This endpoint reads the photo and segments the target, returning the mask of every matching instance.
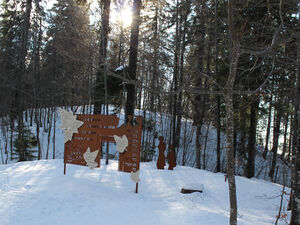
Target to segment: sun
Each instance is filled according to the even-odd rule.
[[[113,7],[111,11],[111,17],[110,17],[113,23],[116,23],[120,25],[124,28],[129,28],[127,27],[131,26],[132,18],[132,12],[131,7],[127,4],[125,4],[121,7]]]
[[[119,0],[117,1],[113,1],[110,5],[110,23],[112,23],[114,27],[115,26],[121,27],[125,29],[131,26],[132,20],[132,6],[131,1],[127,0]],[[92,21],[96,21],[98,19],[95,17],[101,18],[101,13],[99,13],[99,1],[97,0],[88,0],[90,7],[92,16],[90,17]],[[55,1],[53,0],[48,0],[51,1]]]
[[[132,13],[131,8],[127,7],[126,7],[122,9],[120,15],[120,21],[124,28],[125,27],[129,27],[131,25],[132,19]]]

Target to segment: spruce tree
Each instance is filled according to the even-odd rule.
[[[43,94],[45,97],[44,104],[50,105],[57,104],[69,105],[82,104],[79,100],[85,99],[88,92],[85,88],[89,80],[88,74],[92,68],[93,58],[93,51],[91,48],[93,34],[90,29],[86,6],[82,5],[78,5],[72,0],[59,0],[50,11],[49,28],[47,32],[47,43],[44,51],[41,82],[46,86],[43,89]]]
[[[14,141],[14,150],[13,155],[14,153],[14,159],[19,161],[31,161],[37,159],[37,149],[35,148],[37,145],[37,141],[36,137],[32,134],[29,128],[25,126],[18,125],[16,129],[16,130],[18,134]]]

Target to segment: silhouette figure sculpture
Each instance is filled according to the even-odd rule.
[[[168,170],[173,170],[174,167],[176,167],[176,163],[175,154],[174,146],[172,145],[169,147],[169,151],[167,156],[168,162],[169,165]]]
[[[157,169],[164,169],[165,163],[165,157],[164,152],[166,148],[166,143],[164,142],[164,138],[161,136],[158,137],[159,141],[160,141],[158,146],[159,152],[157,163],[156,166],[157,164]]]

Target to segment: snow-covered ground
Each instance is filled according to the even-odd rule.
[[[63,163],[62,159],[15,163],[0,166],[0,225],[93,225],[97,224],[114,225],[205,225],[218,225],[229,224],[229,211],[228,184],[224,180],[224,174],[218,174],[192,168],[177,166],[174,171],[162,170],[157,170],[154,162],[146,163],[141,163],[141,181],[138,194],[134,193],[135,185],[130,179],[129,174],[117,171],[117,161],[111,160],[107,167],[102,160],[101,167],[91,170],[87,167],[72,165],[67,164],[67,174],[63,176]],[[267,225],[274,224],[279,209],[282,186],[261,180],[236,177],[238,205],[238,225]],[[203,185],[203,193],[181,194],[179,189],[191,183],[198,183]],[[285,194],[283,203],[286,209],[288,198]],[[277,224],[286,224],[283,220]]]

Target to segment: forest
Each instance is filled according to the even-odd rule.
[[[235,181],[236,167],[240,167],[238,174],[249,178],[256,177],[258,171],[256,166],[258,157],[266,161],[268,169],[266,180],[277,182],[279,165],[286,165],[291,175],[284,185],[292,187],[291,204],[292,215],[290,225],[300,224],[300,41],[299,1],[295,0],[96,0],[58,0],[54,1],[40,0],[1,0],[0,7],[0,151],[2,164],[20,161],[48,159],[58,157],[55,147],[55,129],[59,108],[68,109],[75,113],[92,114],[124,114],[126,119],[137,112],[144,117],[141,160],[145,162],[156,160],[157,137],[163,135],[166,143],[174,146],[178,165],[207,169],[208,165],[206,150],[208,131],[212,129],[216,134],[213,143],[213,172],[225,172],[228,178],[230,202],[230,225],[237,224],[237,205]],[[46,147],[40,143],[40,136],[43,132],[47,134],[48,143]]]

